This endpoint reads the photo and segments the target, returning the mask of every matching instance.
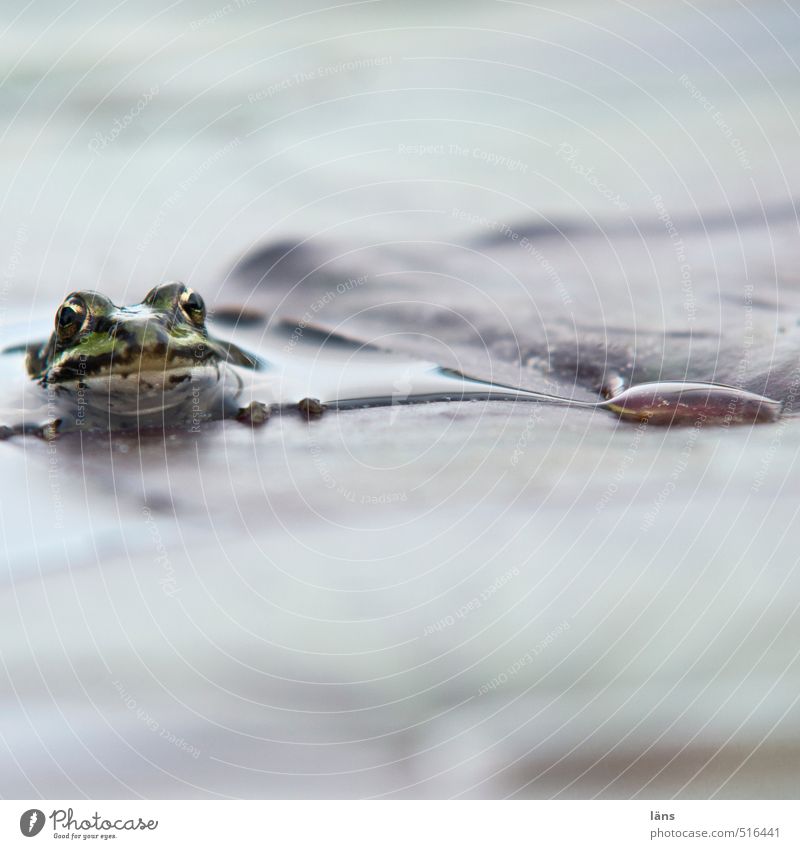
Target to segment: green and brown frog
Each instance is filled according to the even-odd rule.
[[[68,295],[56,312],[54,329],[48,339],[24,346],[28,376],[43,390],[43,401],[34,411],[34,420],[6,426],[5,435],[29,431],[51,437],[57,430],[90,429],[122,430],[146,427],[197,427],[204,421],[234,417],[260,424],[269,414],[265,405],[252,404],[245,408],[236,404],[243,383],[233,366],[256,371],[264,365],[260,359],[232,343],[215,339],[206,328],[206,307],[201,295],[182,283],[170,282],[154,287],[139,304],[119,307],[104,295],[94,291],[77,291]]]

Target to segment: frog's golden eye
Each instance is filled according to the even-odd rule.
[[[182,293],[179,301],[181,308],[190,321],[199,326],[203,326],[206,316],[206,309],[205,304],[201,296],[192,289],[187,288]]]
[[[74,338],[84,326],[88,317],[88,310],[84,301],[76,296],[71,296],[62,305],[57,312],[55,325],[57,335],[60,341],[65,342]]]

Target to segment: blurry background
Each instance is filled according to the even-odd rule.
[[[376,796],[419,797],[793,797],[797,795],[800,674],[795,468],[800,432],[794,420],[757,428],[656,431],[621,425],[604,414],[494,403],[384,409],[328,416],[317,422],[278,418],[257,434],[225,425],[188,435],[1,442],[0,791],[5,797]],[[590,398],[606,375],[726,378],[794,400],[798,318],[797,175],[800,26],[797,4],[568,2],[551,9],[528,2],[269,4],[262,2],[33,3],[3,22],[0,36],[1,342],[18,342],[44,332],[66,291],[99,288],[120,303],[133,302],[164,278],[190,281],[213,306],[241,304],[296,317],[331,291],[319,322],[482,374]]]

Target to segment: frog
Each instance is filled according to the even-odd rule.
[[[269,417],[269,406],[252,400],[246,407],[237,403],[243,382],[232,366],[254,371],[266,367],[261,358],[233,343],[214,338],[207,328],[207,307],[201,295],[183,282],[169,281],[153,287],[137,305],[119,306],[104,294],[91,290],[78,290],[68,294],[56,311],[53,331],[47,339],[8,349],[4,353],[24,352],[27,376],[42,389],[44,418],[35,414],[34,421],[4,427],[2,436],[29,433],[51,439],[61,432],[76,430],[125,430],[169,426],[196,429],[209,420],[232,418],[255,425],[263,424]]]
[[[598,400],[574,399],[484,380],[433,363],[410,361],[387,350],[304,323],[299,337],[296,329],[280,349],[278,327],[263,337],[274,344],[269,361],[231,341],[216,338],[207,328],[208,311],[201,295],[183,282],[169,281],[152,288],[138,305],[118,306],[104,294],[90,289],[69,293],[56,311],[54,328],[47,339],[3,351],[24,353],[26,374],[42,393],[38,410],[26,403],[22,424],[0,426],[0,438],[29,433],[47,439],[75,430],[114,431],[181,428],[198,433],[205,422],[233,419],[256,428],[266,423],[274,411],[296,410],[311,425],[329,410],[471,400],[496,400],[546,403],[608,412],[625,421],[658,425],[747,424],[776,421],[784,410],[781,402],[731,386],[709,382],[663,381],[626,386],[618,381],[607,384]],[[263,379],[244,381],[242,373],[261,373]],[[253,398],[253,392],[263,391],[272,398]]]

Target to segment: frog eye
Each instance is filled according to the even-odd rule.
[[[62,305],[57,312],[55,325],[57,335],[60,341],[65,342],[70,340],[78,334],[85,324],[88,316],[87,306],[83,300],[76,296],[71,296]]]
[[[202,326],[205,320],[206,314],[206,309],[205,304],[201,296],[192,289],[187,288],[182,293],[179,301],[181,308],[190,321],[197,325]]]

